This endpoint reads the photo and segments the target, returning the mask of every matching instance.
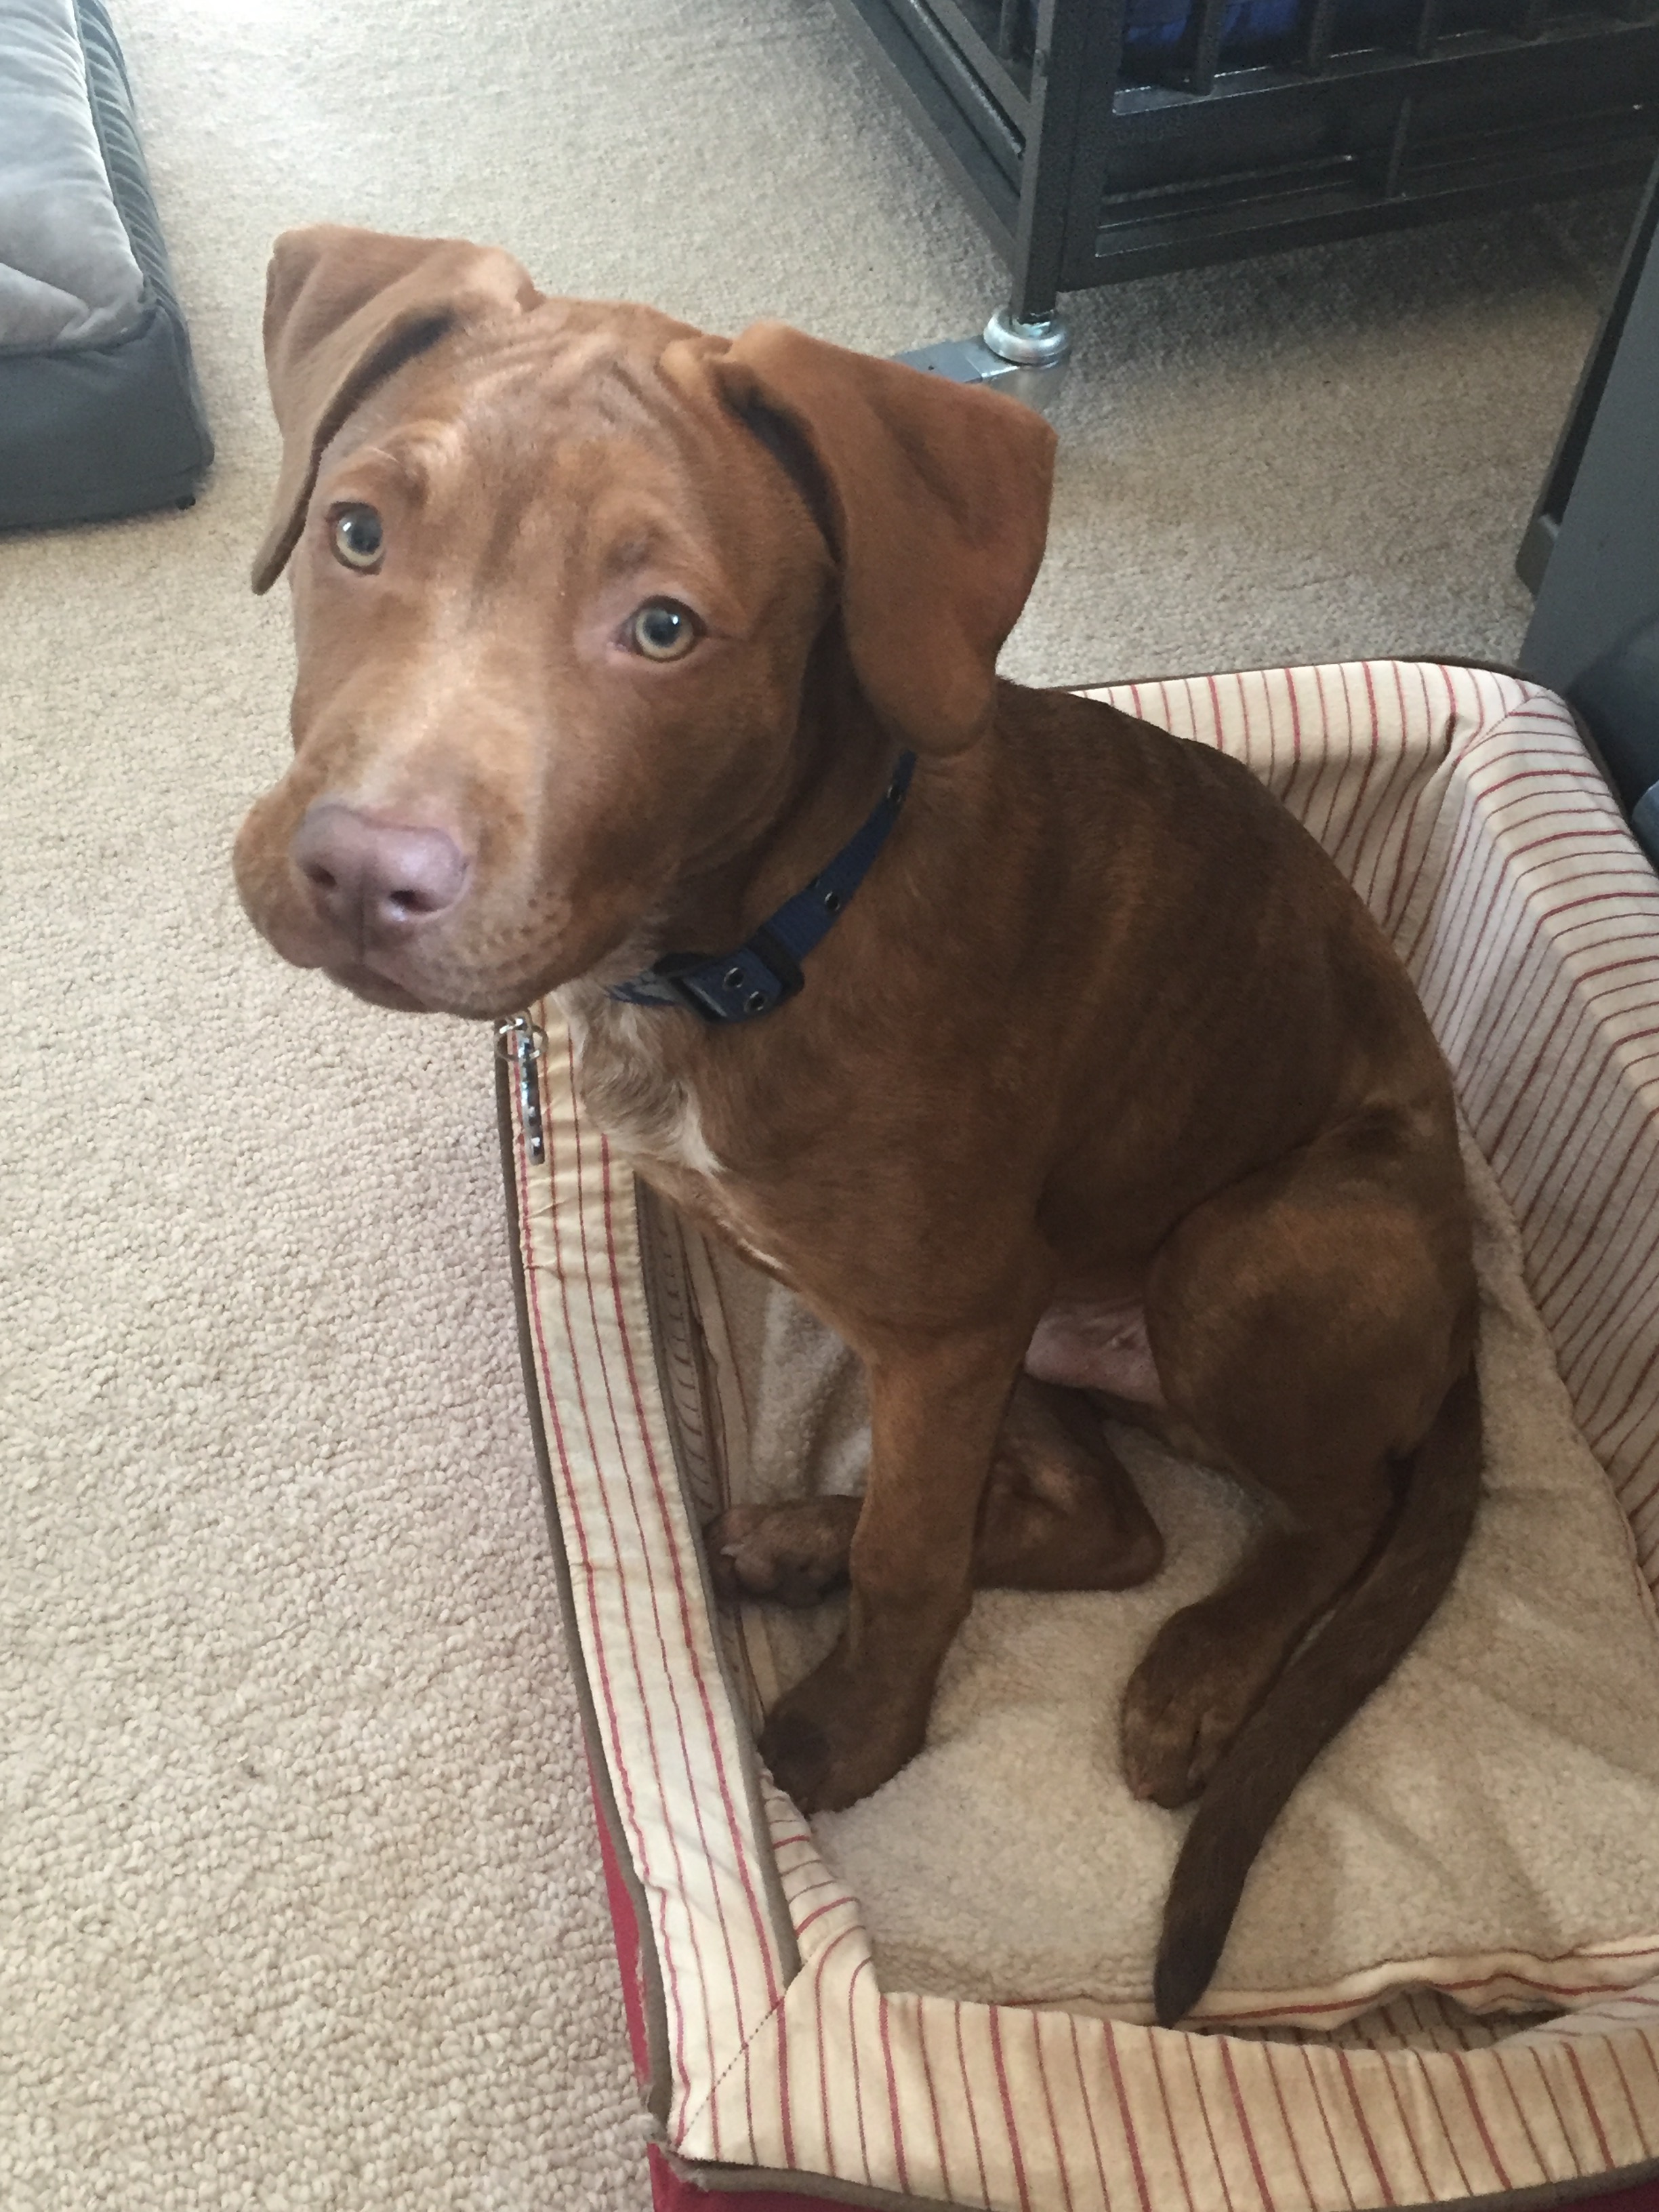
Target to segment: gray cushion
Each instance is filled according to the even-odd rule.
[[[133,327],[141,313],[143,278],[117,208],[91,112],[87,71],[72,0],[5,0],[0,9],[0,348],[37,347],[106,341]]]
[[[0,0],[0,528],[102,519],[191,501],[213,450],[136,130],[125,66],[101,0]]]

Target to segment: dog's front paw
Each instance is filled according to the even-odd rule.
[[[834,1496],[772,1504],[743,1504],[732,1507],[708,1526],[704,1533],[710,1574],[717,1595],[728,1603],[744,1599],[768,1600],[798,1607],[812,1607],[847,1578],[851,1542],[860,1504],[857,1498]]]
[[[1174,1809],[1199,1795],[1258,1700],[1259,1688],[1198,1606],[1173,1615],[1157,1636],[1126,1687],[1121,1721],[1121,1754],[1125,1779],[1134,1796]]]
[[[842,1809],[868,1795],[892,1777],[921,1747],[926,1734],[927,1700],[917,1710],[911,1701],[884,1695],[846,1666],[840,1645],[823,1665],[777,1703],[759,1740],[761,1753],[775,1779],[804,1813]]]

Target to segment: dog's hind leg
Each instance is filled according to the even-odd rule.
[[[1127,1474],[1102,1435],[1099,1416],[1081,1393],[1022,1376],[1015,1387],[981,1504],[973,1562],[975,1586],[1051,1590],[1116,1589],[1145,1582],[1158,1571],[1164,1553],[1162,1537]]]
[[[1147,1311],[1170,1407],[1212,1445],[1212,1457],[1268,1502],[1273,1524],[1224,1587],[1165,1622],[1128,1685],[1121,1721],[1125,1774],[1137,1794],[1174,1807],[1199,1792],[1307,1632],[1336,1605],[1337,1634],[1321,1642],[1334,1655],[1340,1647],[1340,1600],[1393,1523],[1409,1461],[1469,1354],[1474,1291],[1457,1187],[1430,1206],[1416,1186],[1427,1175],[1376,1141],[1335,1137],[1238,1185],[1190,1215],[1153,1267]],[[1468,1516],[1448,1521],[1441,1586],[1455,1567]],[[1404,1605],[1395,1656],[1410,1642]]]
[[[1480,1410],[1473,1358],[1476,1298],[1462,1174],[1451,1133],[1436,1147],[1405,1114],[1339,1130],[1194,1210],[1164,1249],[1147,1279],[1150,1335],[1170,1405],[1215,1446],[1215,1458],[1269,1499],[1276,1524],[1227,1586],[1165,1622],[1131,1680],[1123,1705],[1123,1765],[1132,1788],[1171,1806],[1202,1790],[1172,1878],[1154,1981],[1156,2015],[1166,2026],[1188,2013],[1212,1976],[1253,1859],[1303,1771],[1400,1660],[1451,1583],[1473,1520],[1481,1475]]]
[[[1101,1436],[1099,1419],[1080,1394],[1021,1376],[1015,1385],[981,1503],[971,1567],[974,1586],[1053,1590],[1121,1589],[1148,1579],[1162,1564],[1163,1540],[1127,1474]],[[856,1497],[823,1496],[777,1503],[740,1504],[728,1509],[706,1531],[711,1579],[723,1599],[757,1598],[794,1606],[811,1606],[846,1580],[860,1502]]]

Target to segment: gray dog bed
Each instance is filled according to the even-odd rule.
[[[190,500],[212,457],[212,447],[136,129],[131,95],[118,46],[100,0],[0,0],[0,528],[109,518]]]

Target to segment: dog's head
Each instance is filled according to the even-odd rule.
[[[729,343],[644,308],[544,298],[519,264],[498,251],[321,227],[279,239],[269,275],[264,346],[284,456],[270,528],[253,568],[256,591],[290,567],[299,659],[290,770],[251,811],[235,843],[236,881],[250,915],[281,952],[383,1004],[495,1016],[578,975],[618,975],[664,948],[651,940],[687,887],[738,866],[799,796],[808,668],[829,640],[884,732],[926,757],[971,746],[993,714],[994,660],[1036,576],[1046,524],[1053,434],[1019,404],[763,324]]]

